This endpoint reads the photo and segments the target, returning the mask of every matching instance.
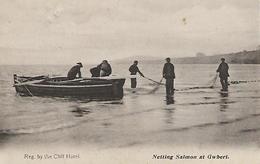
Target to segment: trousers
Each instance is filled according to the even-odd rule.
[[[131,88],[136,88],[137,84],[136,78],[131,78]]]
[[[166,78],[166,86],[165,84],[166,88],[166,94],[169,95],[173,95],[174,91],[174,79],[172,78]]]
[[[228,78],[226,77],[221,77],[220,80],[222,87],[223,90],[226,91],[228,90]]]

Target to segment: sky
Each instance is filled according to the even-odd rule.
[[[149,0],[35,0],[0,0],[0,64],[70,64],[80,61],[84,63],[99,63],[102,59],[112,60],[129,57],[139,56],[172,57],[179,57],[194,56],[199,52],[210,55],[233,52],[237,52],[243,50],[254,50],[260,43],[259,23],[260,19],[259,0]]]

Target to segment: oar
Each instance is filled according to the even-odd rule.
[[[148,93],[150,94],[154,93],[159,89],[160,85],[162,85],[163,76],[161,80],[159,81],[161,82],[157,82],[157,86],[155,86],[155,88]]]

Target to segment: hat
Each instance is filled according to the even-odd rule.
[[[81,62],[77,62],[79,63],[75,63],[81,66],[79,67],[83,67],[83,66]]]
[[[221,58],[222,61],[226,59],[225,58]]]
[[[169,61],[170,61],[170,58],[168,57],[164,60]]]

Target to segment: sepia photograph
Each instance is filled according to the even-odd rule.
[[[0,148],[0,164],[7,164],[113,164],[210,164],[260,164],[260,0],[113,0],[0,0]]]

